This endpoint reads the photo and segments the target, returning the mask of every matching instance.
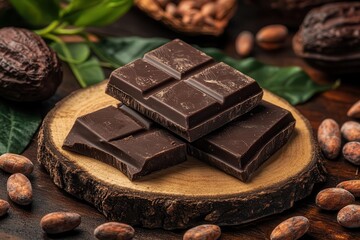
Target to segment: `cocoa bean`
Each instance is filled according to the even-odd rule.
[[[216,12],[216,7],[215,3],[211,2],[209,2],[205,4],[201,7],[201,11],[200,9],[202,15],[205,16],[214,17]]]
[[[170,0],[156,0],[156,1],[160,7],[165,8],[167,4],[168,4]]]
[[[335,187],[339,188],[342,188],[350,192],[356,197],[360,197],[360,180],[347,180],[349,181],[344,181],[340,183]]]
[[[135,233],[135,230],[129,225],[121,223],[115,222],[109,222],[101,225],[97,227],[94,231],[94,235],[97,239],[104,240],[129,240],[133,238]]]
[[[349,142],[345,144],[342,151],[345,159],[356,165],[360,165],[360,142]]]
[[[360,226],[360,205],[355,205],[354,204],[346,206],[339,211],[337,215],[337,222],[344,227],[349,228],[359,228]]]
[[[0,29],[0,78],[0,96],[11,100],[24,102],[45,100],[54,94],[62,79],[61,64],[57,57],[56,53],[50,49],[42,38],[30,30],[10,27]]]
[[[348,121],[344,123],[341,128],[341,132],[344,138],[348,141],[360,141],[360,125],[358,122],[352,121]]]
[[[344,189],[340,188],[328,188],[319,192],[316,197],[316,205],[322,209],[327,210],[338,210],[342,208],[347,205],[351,204],[355,202],[355,197],[348,191]]]
[[[205,225],[200,225],[196,227],[192,228],[185,232],[184,237],[183,235],[183,240],[216,240],[220,237],[221,233],[221,230],[219,226],[210,224],[203,224]]]
[[[200,13],[202,12],[196,12],[193,16],[192,15],[191,24],[196,25],[200,25],[204,22],[204,18],[202,14]]]
[[[0,217],[5,216],[3,215],[7,214],[8,211],[10,207],[10,205],[7,201],[0,199]]]
[[[254,44],[254,37],[252,33],[248,31],[244,31],[240,33],[237,38],[236,41],[235,45],[237,53],[242,57],[244,57],[248,56],[252,52]]]
[[[70,231],[74,229],[80,225],[81,221],[81,217],[79,214],[71,212],[54,212],[46,215],[41,219],[40,224],[41,228],[47,233],[52,234],[56,234]]]
[[[32,172],[34,167],[32,162],[27,158],[23,156],[15,154],[10,153],[6,153],[0,156],[0,169],[1,169],[6,172],[11,173],[21,173],[25,175],[30,175]]]
[[[341,134],[339,129],[339,125],[332,119],[326,119],[319,125],[317,136],[319,145],[322,151],[326,158],[330,159],[334,159],[339,155],[341,148]]]
[[[310,225],[309,221],[306,217],[300,216],[297,216],[290,218],[280,223],[272,232],[270,238],[272,240],[294,240],[298,239],[304,235],[308,230]]]
[[[32,201],[33,194],[32,193],[32,188],[31,184],[29,180],[26,176],[21,173],[16,173],[11,175],[8,179],[7,184],[7,191],[9,196],[12,201],[20,205],[29,205]]]
[[[256,36],[256,40],[259,46],[264,49],[267,50],[275,50],[280,48],[284,46],[285,42],[286,39],[288,35],[288,31],[286,27],[282,25],[268,25],[270,26],[266,26],[259,30]]]
[[[236,4],[236,0],[217,0],[216,5],[216,13],[215,15],[216,19],[222,19],[230,13],[235,6]]]
[[[360,118],[360,100],[358,101],[354,104],[351,107],[348,111],[347,114],[347,116],[355,118]]]
[[[170,16],[175,17],[177,14],[177,8],[175,4],[173,3],[169,3],[168,5],[167,3],[165,10],[166,14],[168,14]]]
[[[180,13],[184,15],[189,11],[194,9],[196,4],[194,1],[182,1],[178,4],[177,8]]]

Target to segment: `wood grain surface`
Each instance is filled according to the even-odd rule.
[[[24,208],[11,203],[11,210],[7,216],[0,218],[0,239],[94,239],[92,232],[96,226],[105,222],[105,217],[87,203],[78,200],[55,186],[47,172],[36,161],[37,142],[35,137],[24,154],[35,163],[35,169],[30,179],[33,185],[34,193],[34,201],[31,206]],[[311,225],[309,231],[302,239],[342,239],[346,240],[360,239],[360,230],[350,230],[342,227],[336,223],[336,212],[328,212],[319,210],[314,203],[316,193],[321,189],[335,186],[343,180],[360,179],[357,167],[347,162],[342,156],[333,161],[325,160],[325,166],[328,171],[328,179],[326,183],[317,187],[309,197],[295,204],[294,208],[277,215],[249,224],[233,227],[223,227],[221,240],[250,239],[268,239],[273,228],[282,221],[292,216],[301,215],[308,217]],[[237,34],[243,30],[250,30],[254,32],[266,24],[277,23],[275,19],[240,4],[235,18],[231,21],[225,34],[219,38],[203,37],[189,37],[177,34],[158,23],[137,10],[133,10],[116,23],[101,29],[90,29],[94,32],[105,35],[130,36],[181,38],[186,41],[203,46],[219,47],[232,56],[236,58],[234,43]],[[360,80],[358,75],[341,76],[342,83],[339,88],[316,96],[307,103],[295,106],[303,115],[308,118],[315,131],[322,120],[328,117],[333,118],[341,124],[350,119],[346,115],[348,108],[360,98]],[[43,233],[39,226],[40,218],[51,211],[75,211],[82,215],[82,223],[77,230],[64,235],[56,236],[49,236]],[[315,80],[320,83],[330,83],[339,78],[338,76],[329,75],[316,71],[305,64],[302,60],[295,57],[291,49],[289,37],[287,48],[274,52],[265,52],[256,48],[254,54],[256,58],[266,63],[280,66],[297,65],[304,67]],[[64,67],[64,81],[53,98],[34,107],[34,111],[40,109],[44,115],[61,99],[80,87],[66,66]],[[182,239],[183,230],[175,231],[168,231],[157,229],[136,228],[136,239],[164,239],[171,240]],[[6,192],[6,182],[9,175],[0,171],[0,198],[8,199]]]

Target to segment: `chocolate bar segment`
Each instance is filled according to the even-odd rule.
[[[207,162],[217,167],[227,173],[245,182],[249,180],[256,170],[272,155],[287,142],[293,131],[295,124],[295,120],[290,112],[273,104],[264,101],[250,112],[208,135],[190,144],[188,148],[189,154],[201,160]]]
[[[150,121],[126,106],[122,105],[119,109],[112,106],[101,109],[97,111],[78,118],[63,144],[63,148],[87,156],[100,160],[120,170],[131,180],[138,179],[152,172],[167,168],[180,163],[186,160],[186,143],[178,139],[165,130],[158,127]]]
[[[179,40],[174,40],[146,54],[143,59],[139,59],[115,70],[111,75],[106,92],[128,106],[143,114],[182,137],[191,142],[202,137],[255,107],[261,100],[263,92],[257,83],[251,78],[224,63],[217,63],[209,56]]]

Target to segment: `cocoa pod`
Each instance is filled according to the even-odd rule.
[[[14,28],[10,27],[0,29],[0,77],[0,96],[14,101],[27,102],[44,100],[50,97],[54,94],[62,79],[62,75],[61,66],[56,54],[48,47],[43,39],[32,31],[26,29]]]
[[[101,225],[97,227],[94,231],[94,235],[97,239],[104,240],[129,240],[134,238],[135,232],[134,228],[133,228],[129,225],[121,223],[115,222],[109,222]]]
[[[308,230],[310,225],[309,221],[306,217],[300,216],[297,216],[290,218],[280,223],[272,232],[270,238],[272,240],[294,240],[298,239],[304,235]]]
[[[8,211],[10,207],[10,205],[7,201],[0,199],[0,217],[5,216],[3,215],[7,214]]]
[[[300,29],[293,39],[293,48],[296,55],[304,58],[315,67],[338,74],[343,73],[359,72],[360,57],[360,40],[359,36],[360,26],[360,18],[358,18],[360,11],[360,1],[353,1],[351,2],[343,2],[327,4],[311,10],[304,19]]]
[[[248,56],[252,52],[254,44],[254,37],[252,33],[248,31],[244,31],[240,33],[237,38],[236,41],[235,45],[237,53],[242,57],[244,57]]]
[[[348,121],[344,123],[341,128],[341,132],[344,138],[348,141],[360,141],[360,123],[353,121]]]
[[[360,180],[347,180],[349,181],[344,181],[340,183],[335,187],[340,188],[342,188],[348,191],[354,195],[356,197],[360,197]]]
[[[341,148],[341,134],[339,129],[339,125],[332,119],[326,119],[319,125],[317,136],[319,145],[322,151],[326,158],[330,159],[334,159],[339,155]]]
[[[345,144],[342,151],[345,159],[356,165],[360,165],[360,142],[349,142]]]
[[[316,197],[316,205],[320,208],[326,210],[338,210],[342,208],[347,205],[351,204],[355,202],[355,197],[348,191],[344,189],[340,188],[328,188],[319,192]]]
[[[31,184],[29,180],[26,176],[21,173],[16,173],[11,175],[8,179],[7,184],[7,189],[8,195],[12,201],[20,205],[29,205],[32,201],[33,196],[32,192],[32,188]]]
[[[360,100],[358,101],[352,105],[350,109],[348,110],[347,115],[348,117],[359,118],[360,118]]]
[[[360,205],[355,205],[354,204],[346,206],[339,211],[337,215],[337,222],[344,227],[349,228],[359,228],[360,226]]]
[[[205,225],[200,225],[190,229],[184,233],[183,240],[216,240],[220,237],[221,233],[221,230],[219,226],[210,224],[203,224]]]
[[[0,169],[1,169],[6,172],[11,173],[21,173],[25,175],[29,175],[32,173],[34,166],[32,162],[27,158],[24,156],[16,154],[8,153],[6,153],[0,156]]]
[[[81,217],[79,214],[71,212],[54,212],[46,215],[41,219],[40,224],[41,228],[47,233],[52,234],[56,234],[70,231],[74,229],[80,225],[81,221]]]

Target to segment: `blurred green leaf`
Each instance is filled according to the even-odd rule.
[[[34,26],[44,26],[49,24],[53,21],[57,19],[59,16],[60,7],[59,6],[58,1],[54,0],[9,0],[9,1],[19,14],[23,18],[30,24]]]
[[[60,59],[66,62],[78,64],[83,62],[90,57],[90,49],[88,45],[84,43],[70,43],[66,44],[71,56],[67,56],[65,55],[63,46],[59,43],[54,42],[51,44],[51,48],[53,48],[57,53]]]
[[[100,82],[104,80],[105,76],[99,62],[97,58],[92,57],[88,60],[80,64],[73,64],[73,66],[76,70],[76,73],[74,72],[75,75],[83,88]]]
[[[222,61],[255,79],[262,87],[284,98],[293,105],[305,102],[317,93],[332,89],[338,86],[339,82],[329,85],[319,85],[312,81],[310,77],[299,67],[280,67],[267,65],[260,62],[253,58],[238,60],[230,57],[218,49],[212,48],[198,48],[218,61]],[[100,55],[106,60],[118,66],[123,65],[143,56],[147,52],[164,44],[170,40],[159,38],[145,38],[135,37],[113,38],[104,38],[100,43],[95,44],[96,49],[95,54]]]
[[[39,126],[42,120],[41,116],[39,113],[18,107],[12,106],[6,102],[0,99],[0,155],[9,152],[18,154],[22,153],[29,143]]]
[[[80,27],[93,26],[102,26],[110,24],[115,21],[124,14],[131,8],[133,1],[131,0],[73,0],[61,13],[61,19],[66,21],[73,25]]]

